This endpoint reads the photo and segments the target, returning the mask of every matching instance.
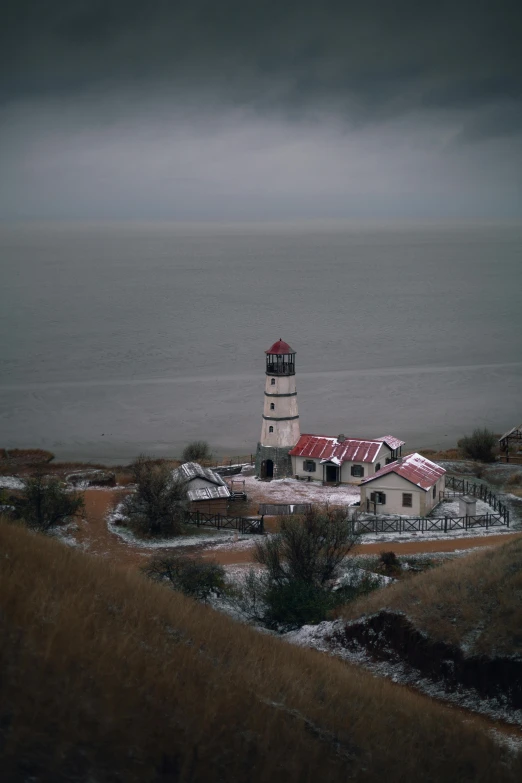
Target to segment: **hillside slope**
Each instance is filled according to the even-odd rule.
[[[519,781],[522,777],[522,759],[512,757],[477,729],[464,725],[457,715],[453,721],[435,704],[428,709],[425,701],[343,663],[255,631],[130,572],[114,570],[106,563],[18,527],[0,523],[0,660],[2,676],[0,698],[0,748],[3,780],[59,783],[67,781],[273,781],[373,781],[382,777],[389,781]]]
[[[436,570],[423,573],[411,580],[401,581],[345,607],[342,617],[352,621],[385,609],[403,613],[413,622],[416,628],[426,633],[434,640],[458,646],[468,655],[497,656],[521,656],[522,649],[522,535],[494,548],[480,551],[446,563]]]

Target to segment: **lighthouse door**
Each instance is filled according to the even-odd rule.
[[[274,464],[272,460],[268,459],[263,461],[261,465],[261,478],[273,479],[274,471]]]

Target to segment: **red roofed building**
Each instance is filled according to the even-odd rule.
[[[419,516],[426,516],[440,501],[440,494],[445,488],[445,469],[416,452],[399,459],[383,467],[372,476],[361,481],[361,508],[377,513]]]
[[[386,436],[376,439],[362,439],[350,438],[340,435],[336,438],[303,433],[295,446],[290,452],[293,474],[300,478],[312,478],[328,483],[351,483],[358,484],[365,478],[373,475],[387,464],[397,460],[404,442],[392,436]]]

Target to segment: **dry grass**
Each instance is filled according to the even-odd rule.
[[[416,627],[426,632],[434,639],[464,646],[470,653],[483,654],[491,656],[518,654],[522,653],[522,535],[503,545],[448,562],[434,571],[424,573],[409,581],[394,584],[344,608],[341,615],[347,619],[354,619],[387,608],[403,612],[414,621]]]
[[[522,778],[522,760],[505,758],[505,752],[480,731],[435,704],[312,651],[291,647],[278,639],[258,633],[135,574],[108,568],[107,564],[20,528],[0,523],[1,668],[0,737],[3,779],[42,781],[188,781],[372,781],[382,777],[389,781],[516,781]]]

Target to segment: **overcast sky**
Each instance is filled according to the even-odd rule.
[[[179,0],[4,0],[0,41],[0,218],[266,219],[312,217],[522,217],[522,3],[518,0],[373,1]]]

